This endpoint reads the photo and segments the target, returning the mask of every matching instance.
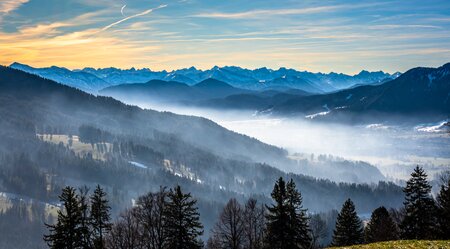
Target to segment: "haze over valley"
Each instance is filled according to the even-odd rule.
[[[384,178],[365,176],[364,172],[351,177],[338,177],[349,173],[347,168],[342,174],[328,173],[327,169],[309,171],[292,165],[273,165],[285,171],[305,174],[337,181],[360,182],[376,182],[381,179],[397,181],[406,180],[414,166],[420,164],[429,170],[431,177],[437,177],[444,171],[449,170],[450,164],[448,111],[448,82],[449,63],[436,69],[413,69],[404,73],[362,72],[353,76],[342,74],[328,74],[301,72],[289,69],[270,70],[265,68],[252,70],[236,67],[214,68],[204,71],[191,68],[168,72],[154,72],[148,69],[121,70],[116,68],[71,70],[56,67],[46,68],[34,68],[15,62],[12,67],[82,89],[89,89],[92,93],[114,97],[126,103],[150,109],[207,118],[230,130],[256,138],[266,143],[286,149],[290,159],[302,166],[306,160],[313,164],[321,155],[335,157],[337,161],[362,161],[377,167]],[[419,95],[428,94],[428,98],[435,100],[441,94],[441,102],[435,103],[420,97],[422,111],[415,106],[420,101],[411,94],[404,92],[415,82]],[[294,113],[285,107],[295,105],[295,101],[306,103]],[[390,94],[403,95],[399,103],[389,104]],[[310,89],[311,81],[318,88]],[[285,80],[289,74],[295,80]],[[126,78],[125,84],[117,83]],[[98,81],[104,82],[99,87]]]

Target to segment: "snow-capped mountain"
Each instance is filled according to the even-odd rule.
[[[77,88],[84,91],[91,92],[95,92],[99,89],[105,88],[111,84],[105,81],[90,73],[82,71],[73,71],[65,68],[59,67],[54,66],[46,68],[34,68],[27,65],[22,64],[18,63],[13,63],[9,67],[16,69],[33,74],[67,85]]]
[[[31,73],[90,92],[95,92],[106,87],[122,84],[135,83],[143,83],[153,80],[159,80],[179,82],[189,85],[193,85],[210,78],[225,82],[236,88],[251,90],[264,90],[277,88],[292,89],[297,89],[314,93],[325,93],[347,88],[357,85],[375,84],[397,78],[398,74],[391,75],[383,72],[372,72],[364,71],[354,76],[343,74],[331,73],[327,74],[321,73],[313,73],[305,71],[299,71],[282,67],[276,70],[265,68],[265,67],[253,70],[241,68],[236,66],[214,67],[207,70],[200,70],[194,67],[170,71],[153,71],[147,68],[140,69],[130,68],[132,69],[104,68],[97,69],[89,68],[71,70],[54,66],[47,68],[35,68],[18,63],[13,63],[10,67]]]

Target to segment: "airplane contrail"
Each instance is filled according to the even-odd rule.
[[[125,16],[123,10],[124,12],[124,10],[126,6],[126,4],[122,6],[121,11],[122,16]]]
[[[133,18],[145,15],[151,13],[152,11],[166,7],[168,6],[166,5],[161,5],[157,7],[152,9],[149,9],[143,12],[130,16],[124,18],[120,20],[108,25],[103,28],[102,27],[102,31],[104,31],[116,25]]]

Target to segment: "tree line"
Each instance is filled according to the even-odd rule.
[[[58,218],[55,224],[47,224],[48,234],[43,237],[50,248],[102,248],[121,249],[136,248],[159,249],[195,249],[199,248],[216,249],[302,249],[323,247],[318,242],[318,238],[324,236],[324,223],[317,215],[310,215],[303,206],[303,199],[293,180],[285,181],[281,176],[275,183],[271,196],[272,202],[269,206],[259,202],[252,197],[242,204],[232,197],[224,207],[210,233],[209,239],[204,243],[201,238],[204,232],[197,206],[197,201],[188,193],[184,193],[179,185],[170,190],[162,186],[158,192],[151,192],[138,198],[133,206],[121,213],[116,220],[112,223],[106,194],[99,185],[89,197],[87,188],[76,190],[71,187],[64,188],[60,197],[62,208],[58,212]],[[337,216],[331,246],[346,246],[364,243],[403,239],[450,239],[450,177],[445,180],[435,200],[431,194],[431,188],[424,170],[417,165],[403,190],[405,194],[404,207],[398,210],[393,209],[389,211],[383,206],[374,210],[365,227],[357,214],[356,208],[351,199],[346,200]]]

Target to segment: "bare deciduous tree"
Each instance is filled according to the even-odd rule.
[[[211,242],[211,245],[219,245],[219,248],[228,249],[240,249],[244,247],[245,235],[244,231],[243,212],[243,208],[235,198],[229,200],[229,201],[224,208],[212,232],[213,236],[212,235],[213,240],[217,240]]]
[[[123,212],[113,226],[107,239],[107,247],[113,249],[138,249],[142,248],[139,234],[138,229],[138,221],[136,215],[136,209],[130,209]]]
[[[166,241],[164,231],[165,230],[164,223],[164,209],[167,203],[167,192],[165,188],[161,188],[159,192],[155,193],[149,193],[141,197],[137,200],[136,215],[140,222],[139,226],[139,230],[144,249],[162,249],[164,246]]]
[[[263,243],[265,226],[265,208],[263,204],[259,205],[258,204],[256,199],[250,198],[245,205],[243,216],[245,239],[245,248],[250,249],[259,249],[263,247]]]

